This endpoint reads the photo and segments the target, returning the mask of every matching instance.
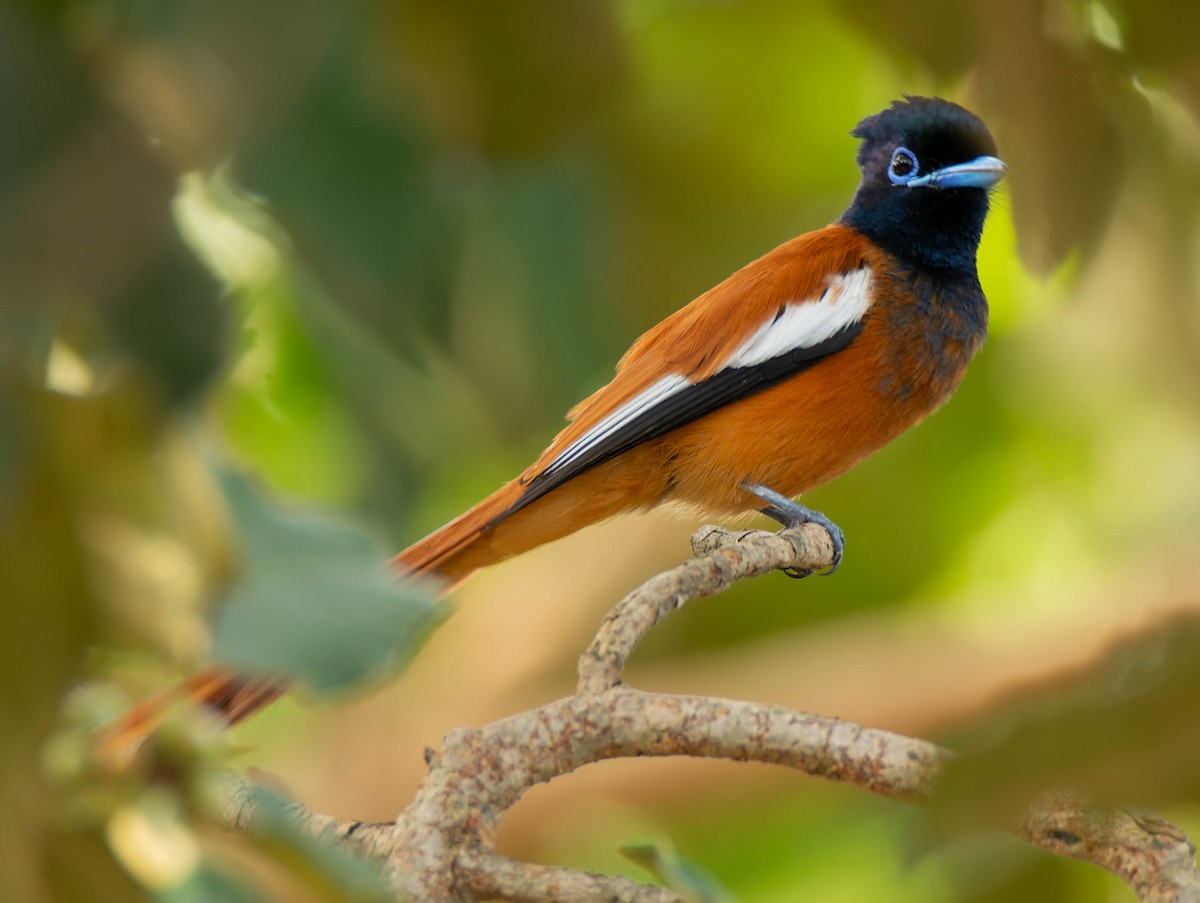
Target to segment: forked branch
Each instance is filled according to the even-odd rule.
[[[397,893],[421,901],[489,899],[568,902],[601,900],[661,903],[685,899],[673,891],[620,877],[521,863],[498,855],[494,846],[499,824],[509,809],[532,787],[598,760],[637,756],[690,756],[773,763],[898,799],[918,801],[927,795],[949,753],[930,743],[828,717],[763,704],[708,697],[640,692],[621,683],[626,664],[636,645],[651,628],[690,599],[719,593],[736,581],[783,568],[812,572],[832,565],[832,543],[823,528],[810,524],[773,533],[705,527],[692,538],[695,558],[644,583],[611,611],[580,661],[577,694],[478,729],[460,728],[447,735],[414,799],[393,824],[380,825],[338,821],[297,807],[294,816],[307,830],[345,844],[382,863]],[[1124,879],[1142,901],[1200,901],[1200,886],[1189,841],[1175,826],[1151,816],[1094,812],[1078,800],[1064,797],[1046,800],[1030,810],[1015,832],[1038,847],[1103,867]],[[234,824],[251,828],[256,814],[250,794],[240,792],[228,811]]]

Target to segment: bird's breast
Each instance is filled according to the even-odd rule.
[[[984,342],[987,326],[987,304],[975,272],[946,272],[896,268],[878,280],[871,321],[862,338],[871,349],[877,364],[876,392],[896,404],[914,402],[930,411],[947,398],[960,383],[968,363]]]
[[[961,380],[968,361],[982,343],[986,329],[986,304],[976,278],[960,279],[876,267],[871,307],[863,318],[862,332],[845,348],[798,375],[723,408],[653,444],[657,467],[670,475],[671,497],[712,510],[743,510],[748,500],[738,486],[747,477],[793,497],[837,476],[926,417],[947,398]]]

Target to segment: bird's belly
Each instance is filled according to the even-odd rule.
[[[718,513],[743,512],[761,505],[739,487],[747,478],[793,497],[835,478],[933,412],[957,384],[918,378],[907,380],[904,394],[889,391],[877,357],[848,349],[835,361],[823,362],[798,378],[785,381],[716,412],[661,439],[662,466],[670,472],[671,499]]]

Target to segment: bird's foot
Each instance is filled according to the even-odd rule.
[[[747,480],[742,485],[747,491],[768,503],[761,511],[787,528],[807,523],[815,523],[824,528],[830,535],[834,550],[832,566],[821,574],[827,576],[838,570],[844,553],[845,539],[843,531],[824,514],[806,507],[774,490],[757,483]],[[792,568],[786,568],[782,571],[790,577],[799,578],[808,576],[814,572]]]

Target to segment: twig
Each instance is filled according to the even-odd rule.
[[[504,814],[532,787],[592,762],[617,757],[682,755],[774,763],[890,797],[916,801],[926,797],[949,753],[930,743],[828,717],[763,704],[704,697],[640,692],[621,684],[624,668],[637,643],[653,626],[690,599],[718,593],[738,580],[786,567],[809,571],[832,564],[832,543],[823,528],[807,525],[774,533],[704,528],[693,537],[694,559],[653,578],[625,598],[609,614],[580,662],[577,694],[478,729],[462,728],[448,734],[418,792],[393,826],[342,822],[297,807],[293,816],[308,831],[347,845],[383,863],[397,892],[420,901],[491,899],[571,903],[598,900],[656,903],[684,900],[672,891],[623,878],[514,862],[495,853],[495,837]],[[1200,885],[1189,841],[1178,828],[1154,816],[1095,812],[1076,799],[1061,797],[1034,806],[1015,830],[1026,841],[1054,853],[1090,862],[1121,876],[1144,903],[1200,903]],[[244,798],[230,809],[230,821],[245,828],[254,824],[253,806]]]

